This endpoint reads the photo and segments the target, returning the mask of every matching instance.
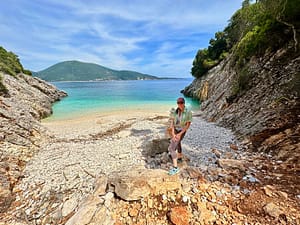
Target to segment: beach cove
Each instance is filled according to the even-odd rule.
[[[146,100],[146,104],[133,104],[112,109],[105,104],[103,108],[94,108],[91,112],[88,106],[84,106],[78,101],[72,101],[72,97],[62,98],[66,94],[58,91],[55,87],[36,78],[21,75],[19,80],[11,76],[5,76],[4,80],[13,98],[1,98],[3,103],[1,108],[3,116],[1,122],[5,140],[1,142],[2,158],[1,170],[5,176],[1,187],[2,205],[6,210],[0,217],[0,225],[57,224],[105,224],[109,225],[134,224],[234,224],[256,224],[268,224],[268,218],[265,214],[279,218],[281,214],[289,215],[293,220],[297,220],[297,202],[286,197],[292,193],[276,190],[269,184],[277,175],[263,169],[267,167],[284,168],[284,164],[267,158],[261,153],[248,151],[246,146],[238,142],[232,132],[213,123],[202,120],[203,112],[199,106],[193,109],[193,122],[183,141],[184,161],[179,165],[180,173],[171,177],[167,173],[172,164],[167,152],[168,142],[165,131],[168,124],[169,111],[174,105],[174,95],[178,96],[177,92],[167,101],[151,101]],[[69,107],[64,107],[65,100],[81,106],[82,111],[74,115]],[[62,100],[54,104],[54,115],[40,121],[42,115],[49,116],[51,112],[51,103]],[[55,116],[59,106],[71,113]],[[188,107],[191,106],[191,99],[187,99]],[[11,135],[10,129],[17,131]],[[155,96],[147,94],[146,98]],[[261,212],[261,216],[257,216],[257,212]]]
[[[216,222],[225,224],[253,222],[257,221],[257,214],[249,214],[249,210],[262,210],[270,215],[280,216],[273,213],[284,213],[295,216],[298,211],[293,211],[296,205],[292,200],[282,209],[269,202],[265,195],[277,196],[272,201],[283,202],[286,195],[267,185],[263,187],[263,191],[255,185],[260,185],[266,175],[259,165],[271,166],[277,165],[275,161],[266,162],[260,153],[249,152],[238,142],[230,131],[201,119],[199,110],[193,110],[193,122],[183,142],[184,161],[180,166],[180,174],[170,177],[167,172],[171,165],[167,152],[168,141],[165,135],[171,104],[156,106],[121,109],[108,111],[88,112],[62,119],[54,119],[50,117],[39,122],[35,120],[34,115],[46,115],[50,113],[50,104],[39,108],[35,103],[44,106],[47,97],[38,90],[42,90],[59,100],[63,94],[37,79],[28,77],[22,77],[25,81],[30,80],[34,87],[28,86],[28,82],[17,84],[15,78],[6,75],[5,80],[13,94],[17,89],[20,97],[4,101],[4,105],[16,111],[3,111],[7,122],[15,121],[17,129],[21,123],[25,127],[22,136],[14,139],[15,143],[24,143],[23,137],[29,135],[32,146],[28,149],[23,147],[17,148],[9,142],[4,142],[4,156],[9,169],[6,173],[13,186],[13,195],[3,192],[5,199],[12,201],[9,209],[0,218],[0,224],[20,225],[31,224],[137,224],[208,224]],[[24,117],[35,125],[26,127],[23,123]],[[7,134],[6,138],[10,141],[9,130],[4,130]],[[18,111],[20,105],[28,110]],[[25,104],[29,98],[32,105]],[[259,217],[261,222],[266,217]],[[35,101],[31,101],[33,93]],[[21,163],[27,162],[23,168]],[[262,199],[261,205],[256,204]],[[13,120],[8,118],[21,118]]]
[[[28,216],[37,214],[42,215],[51,214],[47,217],[53,219],[53,212],[45,213],[50,209],[58,208],[61,213],[61,219],[73,213],[83,200],[94,190],[96,178],[103,174],[109,175],[115,172],[129,170],[133,168],[147,168],[164,169],[166,174],[171,165],[171,161],[159,165],[151,162],[143,152],[147,143],[154,139],[164,139],[168,120],[168,112],[165,107],[155,110],[137,110],[117,111],[104,114],[92,114],[62,121],[43,121],[42,125],[47,127],[49,138],[45,139],[38,152],[27,165],[24,172],[25,176],[18,187],[23,195],[18,197],[22,204],[19,208],[23,208]],[[183,167],[192,166],[200,168],[205,172],[211,167],[215,167],[216,155],[210,150],[218,148],[223,153],[234,151],[228,146],[236,142],[232,132],[210,123],[205,122],[200,118],[195,116],[191,127],[183,142],[184,153],[187,160]],[[59,195],[62,202],[58,205],[57,201],[49,202],[49,196],[53,197]],[[38,201],[32,202],[33,197]],[[43,208],[44,203],[48,206]]]

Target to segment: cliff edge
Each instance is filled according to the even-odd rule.
[[[282,48],[272,52],[266,52],[262,57],[252,57],[250,61],[246,64],[243,71],[238,71],[233,66],[232,57],[229,57],[217,66],[212,69],[204,76],[193,81],[183,92],[187,96],[198,98],[201,102],[201,116],[207,120],[213,121],[222,126],[232,129],[245,144],[254,151],[265,152],[279,159],[299,166],[300,152],[299,134],[300,128],[299,118],[300,112],[299,102],[300,84],[300,52],[296,51],[292,48]],[[236,95],[232,94],[235,87],[238,76],[242,76],[247,77],[247,86],[244,91]]]
[[[48,116],[52,113],[52,103],[67,95],[66,93],[57,89],[52,85],[45,82],[39,79],[22,73],[15,76],[0,73],[2,80],[2,84],[6,89],[5,93],[0,94],[0,158],[0,178],[1,182],[0,187],[0,213],[6,210],[14,199],[14,195],[12,192],[14,186],[22,176],[22,171],[26,163],[37,150],[42,137],[46,134],[46,130],[40,123],[41,119]]]

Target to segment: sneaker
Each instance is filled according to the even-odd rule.
[[[172,176],[173,175],[177,174],[179,172],[179,168],[177,167],[178,168],[173,168],[169,170],[168,174]]]

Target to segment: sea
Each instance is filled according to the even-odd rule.
[[[73,118],[92,113],[97,113],[115,111],[123,111],[127,109],[133,110],[148,109],[152,111],[157,107],[169,108],[176,107],[176,101],[178,97],[183,97],[181,91],[194,80],[191,78],[184,78],[180,79],[168,79],[148,80],[104,81],[69,82],[52,82],[52,84],[61,90],[67,92],[68,96],[53,104],[53,114],[45,120],[52,120],[50,121],[71,119]],[[186,106],[192,110],[198,110],[200,105],[198,100],[185,97],[186,101]]]

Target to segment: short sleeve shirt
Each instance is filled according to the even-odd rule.
[[[170,118],[174,121],[174,127],[177,129],[183,129],[187,122],[192,122],[192,112],[188,109],[185,106],[183,113],[182,111],[181,116],[179,116],[176,112],[176,110],[172,110],[170,114]]]

